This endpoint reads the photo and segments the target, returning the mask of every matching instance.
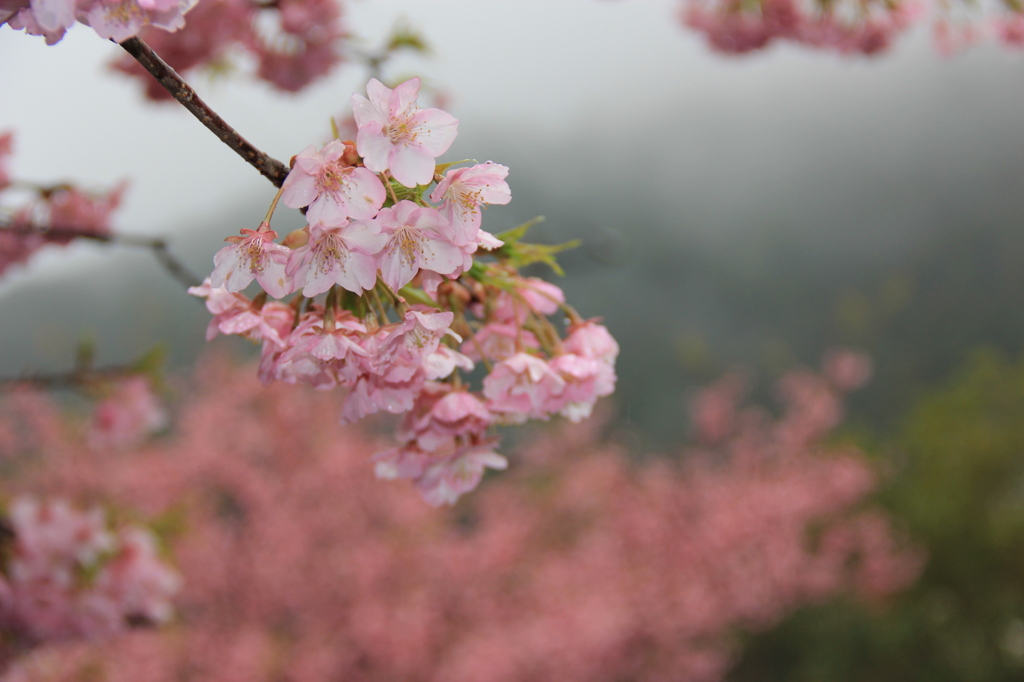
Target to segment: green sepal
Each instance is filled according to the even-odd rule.
[[[392,206],[396,203],[404,200],[408,200],[422,206],[425,205],[422,197],[425,192],[431,185],[420,185],[411,188],[403,185],[392,177],[388,182],[391,189],[386,196],[385,206]],[[396,201],[393,202],[392,195]]]
[[[448,162],[435,165],[435,175],[439,175],[444,173],[446,171],[451,167],[458,164],[465,163],[476,163],[476,161],[472,159],[463,159],[463,160]]]

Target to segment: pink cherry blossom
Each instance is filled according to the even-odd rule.
[[[558,311],[560,303],[564,303],[565,299],[564,292],[556,285],[536,277],[515,279],[516,287],[515,292],[501,292],[492,308],[492,314],[495,320],[508,323],[521,325],[527,318],[531,311],[537,314],[546,316],[554,314]]]
[[[565,302],[564,292],[557,285],[535,277],[523,278],[519,293],[534,310],[543,315],[551,315],[557,312],[560,304]]]
[[[812,47],[830,49],[840,53],[876,54],[888,48],[895,36],[906,30],[921,13],[922,4],[908,0],[890,3],[876,2],[861,2],[852,7],[840,2],[824,7],[817,3],[794,0],[763,0],[747,5],[725,0],[685,0],[682,14],[684,23],[704,33],[711,47],[716,50],[729,53],[744,53],[764,48],[776,40],[788,40]]]
[[[933,39],[936,51],[942,56],[951,57],[968,49],[986,37],[983,27],[973,23],[955,23],[939,18],[932,27]]]
[[[153,26],[169,31],[176,31],[185,25],[184,14],[196,4],[197,0],[97,0],[83,15],[79,15],[80,20],[89,25],[103,38],[121,42],[135,35],[145,26]]]
[[[332,227],[341,225],[349,218],[358,220],[374,218],[386,198],[386,189],[374,173],[364,168],[344,164],[343,157],[346,152],[346,144],[334,139],[318,152],[312,144],[297,155],[294,164],[283,185],[282,201],[293,209],[308,206],[307,219],[310,225],[322,222]]]
[[[167,411],[155,394],[148,378],[141,376],[134,376],[118,382],[112,394],[97,404],[88,436],[88,442],[94,448],[105,448],[124,449],[138,445],[151,435],[165,428],[169,421]]]
[[[209,277],[202,284],[188,289],[188,294],[206,299],[206,307],[213,315],[206,331],[206,340],[212,340],[219,333],[227,335],[240,335],[255,341],[268,341],[279,347],[283,345],[283,338],[290,333],[294,311],[286,305],[271,301],[266,302],[259,308],[243,294],[229,291],[223,287],[211,287]]]
[[[492,234],[483,230],[479,230],[477,234],[477,240],[476,242],[478,249],[482,249],[488,251],[492,251],[501,247],[505,243]]]
[[[481,360],[483,356],[494,361],[501,361],[515,354],[518,349],[530,351],[539,349],[540,345],[535,335],[530,331],[513,324],[493,322],[485,325],[463,344],[462,349],[468,357],[474,360]]]
[[[25,263],[37,251],[48,243],[45,237],[38,233],[20,234],[7,230],[0,230],[0,275],[12,266]],[[29,212],[19,211],[12,218],[11,223],[12,227],[21,227],[28,228],[33,224]]]
[[[348,32],[342,20],[343,5],[336,0],[278,0],[270,4],[253,0],[202,0],[188,14],[186,26],[173,35],[164,31],[144,28],[139,35],[179,73],[217,67],[229,60],[237,67],[239,63],[254,64],[257,76],[282,91],[298,92],[332,71],[343,59],[344,45]],[[150,99],[169,99],[169,94],[133,59],[127,55],[114,64],[114,68],[136,77]]]
[[[255,278],[266,292],[278,299],[295,290],[285,270],[291,250],[273,242],[277,235],[273,230],[252,230],[244,227],[241,231],[244,236],[226,238],[231,244],[220,249],[214,256],[215,267],[210,277],[211,287],[223,286],[230,292],[243,291]]]
[[[22,9],[28,6],[28,0],[0,0],[0,26],[4,25],[10,18],[14,16]]]
[[[378,255],[378,262],[383,280],[393,289],[397,290],[409,283],[421,269],[432,271],[439,275],[450,275],[464,267],[464,254],[452,241],[452,234],[447,222],[437,210],[419,206],[410,201],[404,200],[394,206],[382,209],[376,218],[382,233],[388,235],[388,241]]]
[[[732,372],[722,377],[710,386],[705,387],[690,401],[689,412],[695,438],[703,445],[719,445],[738,430],[739,418],[737,407],[741,399],[748,391],[748,383],[744,375],[738,372]]]
[[[464,389],[455,389],[450,383],[426,382],[420,389],[414,403],[406,413],[395,435],[403,444],[374,455],[377,477],[386,479],[407,478],[414,482],[422,497],[433,506],[453,503],[462,494],[477,487],[485,467],[505,469],[507,461],[492,451],[496,439],[487,439],[484,435],[493,421],[493,417],[481,399]]]
[[[354,423],[367,416],[382,411],[391,414],[401,414],[411,409],[425,382],[425,374],[418,370],[407,379],[401,380],[390,380],[375,374],[362,374],[344,398],[339,423],[346,424]]]
[[[396,446],[373,454],[371,459],[374,463],[374,472],[377,478],[382,480],[415,479],[420,478],[434,459],[431,453],[412,447],[405,446],[401,447]]]
[[[681,15],[686,25],[704,34],[709,46],[714,50],[726,53],[742,54],[765,47],[774,37],[775,31],[766,14],[764,18],[750,15],[740,11],[732,11],[726,7],[716,7],[712,3],[694,2],[686,2]]]
[[[454,504],[460,496],[475,489],[479,484],[486,468],[505,470],[508,465],[507,459],[494,451],[495,439],[481,444],[457,449],[455,453],[448,459],[429,465],[422,475],[415,480],[415,485],[426,503],[435,507]]]
[[[0,624],[7,637],[21,638],[28,647],[43,641],[107,635],[126,630],[130,619],[144,619],[153,623],[165,622],[171,615],[170,597],[180,588],[180,577],[159,559],[153,539],[149,532],[139,527],[126,527],[114,534],[108,530],[105,515],[98,507],[86,513],[75,510],[62,499],[41,500],[23,495],[16,499],[10,508],[10,520],[15,539],[10,560],[0,581]]]
[[[476,241],[481,222],[481,211],[487,204],[507,204],[511,199],[510,190],[505,180],[510,170],[505,166],[488,162],[470,167],[449,170],[443,180],[439,182],[429,198],[434,202],[441,202],[440,212],[448,221],[456,237],[455,243],[461,245]]]
[[[5,23],[15,30],[24,30],[27,34],[45,37],[47,45],[52,45],[60,41],[76,19],[76,3],[72,0],[14,0],[8,0],[0,4],[0,26]]]
[[[223,63],[229,53],[254,49],[249,43],[256,43],[253,24],[260,10],[249,0],[202,0],[189,12],[187,26],[173,34],[161,30],[144,28],[139,35],[147,44],[180,74],[205,65]],[[151,100],[169,100],[171,96],[134,58],[126,54],[111,65],[114,69],[134,77],[145,90],[145,95]]]
[[[327,390],[335,388],[339,385],[338,376],[327,363],[320,361],[304,348],[288,347],[284,349],[265,343],[262,348],[261,359],[257,374],[264,386],[276,382],[291,384],[306,384],[318,390]]]
[[[188,294],[206,299],[206,307],[213,315],[206,329],[206,341],[212,340],[219,333],[230,335],[235,334],[243,334],[259,325],[260,321],[259,313],[254,309],[252,301],[243,294],[229,291],[224,287],[212,287],[208,276],[201,285],[188,288]]]
[[[249,45],[255,52],[259,60],[258,76],[287,92],[298,92],[317,79],[328,74],[342,59],[340,40],[348,37],[341,21],[342,5],[336,0],[280,0],[274,4],[277,10],[279,32],[270,31],[268,36],[262,31],[254,31],[254,39],[250,37]]]
[[[414,444],[420,449],[431,453],[453,447],[457,438],[465,436],[479,436],[486,432],[493,421],[493,417],[479,398],[466,390],[454,390],[450,384],[428,382],[420,393],[412,410],[406,413],[400,426],[396,431],[396,439],[407,444]]]
[[[10,520],[18,540],[18,548],[9,569],[12,577],[18,580],[26,580],[51,571],[51,566],[59,572],[52,573],[56,582],[66,584],[72,580],[71,571],[75,563],[86,564],[95,561],[100,555],[113,547],[113,539],[107,531],[102,510],[95,508],[87,512],[77,512],[66,501],[59,499],[42,502],[32,497],[19,497],[10,506]]]
[[[484,432],[494,419],[482,401],[473,394],[464,390],[453,390],[437,400],[430,410],[431,419],[433,423],[432,427],[435,431],[440,428],[449,435],[457,436]],[[420,435],[417,439],[423,446],[423,440]]]
[[[48,244],[61,245],[69,244],[78,236],[105,236],[111,233],[111,215],[120,203],[127,184],[123,183],[106,193],[86,192],[74,186],[64,185],[38,194],[33,200],[10,211],[7,217],[0,219],[0,223],[13,229],[0,231],[0,273],[13,264],[25,262],[35,251]],[[0,136],[0,190],[10,181],[5,167],[5,156],[10,152],[11,134]]]
[[[445,345],[440,345],[436,351],[426,356],[423,363],[424,376],[428,380],[437,380],[447,378],[458,368],[468,372],[472,371],[476,367],[470,358]]]
[[[550,415],[549,404],[566,389],[566,381],[543,360],[525,353],[519,352],[497,364],[483,382],[483,392],[488,401],[487,406],[492,412],[501,413],[511,422],[518,423],[530,418],[547,420]]]
[[[75,11],[76,5],[75,0],[31,0],[30,5],[35,20],[40,29],[48,34],[60,32],[70,28],[76,21]]]
[[[1012,12],[997,18],[992,21],[992,28],[995,35],[999,41],[1008,46],[1019,48],[1024,46],[1024,14],[1017,12]]]
[[[869,355],[863,353],[843,348],[831,349],[825,354],[822,364],[822,373],[839,391],[850,391],[861,387],[870,380],[873,370],[873,362]]]
[[[258,77],[287,92],[298,92],[332,71],[342,60],[337,47],[332,41],[318,42],[302,41],[299,49],[280,50],[275,47],[275,43],[271,42],[262,44],[257,52],[259,63],[257,71]]]
[[[592,319],[573,326],[564,342],[564,346],[567,351],[583,356],[597,358],[613,364],[619,353],[619,345],[605,327]]]
[[[307,314],[287,339],[284,350],[274,357],[272,368],[268,366],[261,371],[261,375],[289,383],[308,383],[316,388],[325,389],[340,385],[353,385],[361,374],[363,367],[360,361],[371,354],[359,344],[366,333],[366,327],[346,311],[335,315],[332,329],[325,328],[325,322],[320,314]]]
[[[120,205],[128,183],[122,183],[106,194],[88,193],[74,187],[63,188],[55,192],[50,193],[45,202],[45,211],[48,215],[49,225],[58,230],[64,229],[99,235],[109,234],[111,230],[111,215]],[[71,237],[48,236],[48,241],[65,244],[73,241]]]
[[[389,381],[408,381],[416,372],[421,372],[426,358],[437,351],[442,338],[448,335],[454,335],[449,328],[454,318],[454,313],[447,311],[441,312],[410,309],[406,313],[403,321],[386,330],[387,334],[383,336],[372,361],[372,367],[377,374]]]
[[[118,552],[97,576],[96,590],[118,606],[120,611],[135,620],[141,619],[148,624],[156,625],[168,622],[174,614],[171,597],[180,590],[182,583],[180,575],[161,560],[155,538],[149,530],[136,526],[122,528],[117,535]]]
[[[840,393],[823,377],[809,370],[798,370],[789,373],[780,380],[778,387],[779,394],[786,407],[786,413],[777,428],[779,440],[794,448],[805,447],[808,442],[818,439],[841,422],[844,412]]]
[[[506,458],[493,451],[498,439],[482,437],[491,418],[480,401],[464,391],[447,392],[449,387],[435,384],[427,384],[414,409],[404,419],[407,428],[399,433],[407,437],[405,444],[376,453],[373,457],[376,477],[387,480],[411,479],[425,502],[434,507],[454,504],[461,495],[476,488],[482,478],[485,468],[504,470],[508,465]],[[440,425],[446,417],[451,417],[447,428]]]
[[[458,121],[447,113],[435,108],[420,109],[416,101],[420,84],[418,77],[399,84],[393,91],[376,79],[371,79],[367,85],[367,98],[354,93],[351,100],[358,131],[355,144],[367,168],[375,172],[389,170],[394,178],[407,187],[428,184],[433,178],[436,158],[448,150],[456,136]]]
[[[336,227],[329,227],[321,223],[312,224],[308,229],[309,237],[307,244],[291,252],[285,271],[296,289],[301,288],[304,296],[311,297],[327,291],[331,286],[336,284],[349,291],[359,294],[374,287],[377,277],[377,266],[374,256],[388,243],[388,237],[380,233],[379,223],[372,221],[359,221],[350,223],[344,222]]]
[[[556,371],[566,384],[564,391],[553,399],[546,409],[551,412],[557,412],[572,422],[578,422],[590,416],[594,405],[598,398],[610,395],[614,390],[616,376],[613,369],[598,359],[567,353],[553,358],[549,364],[552,370]]]

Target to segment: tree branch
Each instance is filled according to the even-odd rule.
[[[285,165],[258,149],[246,140],[209,107],[183,79],[147,45],[137,37],[132,37],[118,44],[135,59],[180,103],[223,142],[237,153],[277,187],[281,187],[289,170]]]
[[[112,366],[97,368],[76,368],[67,372],[51,373],[28,374],[16,377],[0,377],[0,391],[19,385],[31,386],[46,390],[65,390],[74,389],[93,384],[99,381],[135,376],[141,373],[138,369],[128,366]]]
[[[184,264],[171,254],[165,240],[160,238],[151,238],[111,233],[97,233],[74,228],[54,227],[34,225],[10,225],[0,221],[0,232],[27,236],[32,235],[39,236],[57,243],[61,240],[84,239],[110,244],[119,244],[127,246],[146,248],[150,250],[168,273],[186,287],[199,286],[203,281],[190,271]]]

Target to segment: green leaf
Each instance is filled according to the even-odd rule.
[[[523,243],[522,239],[530,228],[543,220],[542,216],[495,236],[506,243],[494,252],[497,257],[506,261],[516,268],[521,268],[539,262],[546,263],[557,275],[564,276],[564,272],[555,259],[555,254],[565,250],[578,247],[581,242],[576,240],[557,245],[547,245]]]
[[[515,248],[515,256],[512,260],[514,265],[518,268],[522,268],[534,263],[541,262],[547,264],[558,276],[565,276],[564,270],[559,265],[554,256],[559,252],[577,247],[582,243],[579,239],[557,245],[523,244],[517,244]]]
[[[518,243],[525,235],[528,230],[535,225],[545,220],[545,216],[538,216],[516,227],[494,236],[506,243],[504,247]]]
[[[465,163],[476,163],[476,161],[472,159],[464,159],[462,160],[444,163],[435,165],[435,174],[442,174],[446,171],[451,167],[458,164]]]

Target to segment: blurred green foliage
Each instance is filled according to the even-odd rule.
[[[975,354],[965,371],[946,388],[924,396],[892,438],[866,446],[889,471],[888,484],[878,497],[904,525],[912,540],[928,549],[929,561],[915,586],[886,604],[832,603],[799,612],[772,632],[750,638],[730,679],[734,682],[886,681],[998,682],[1024,679],[1024,363],[1012,363],[992,351]]]

